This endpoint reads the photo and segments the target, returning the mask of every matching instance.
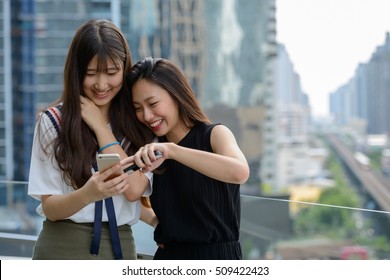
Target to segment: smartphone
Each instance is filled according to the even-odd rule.
[[[97,162],[98,170],[100,173],[117,164],[120,164],[120,158],[119,154],[98,154],[96,157]],[[107,178],[107,180],[109,180],[120,175],[121,175],[121,171],[119,169],[117,173],[114,173]]]
[[[140,169],[140,167],[139,167],[135,164],[132,165],[124,169],[124,172],[130,174],[135,171]],[[155,151],[154,153],[157,159],[161,158],[163,156],[162,152],[158,151]]]

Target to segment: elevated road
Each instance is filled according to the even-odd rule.
[[[390,181],[381,174],[369,168],[364,167],[355,159],[354,154],[338,137],[337,135],[331,134],[327,136],[329,143],[336,152],[350,169],[351,171],[361,183],[363,187],[367,192],[376,202],[379,208],[383,211],[390,212]]]

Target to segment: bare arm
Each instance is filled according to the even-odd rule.
[[[81,106],[83,119],[94,132],[96,136],[98,142],[98,146],[102,147],[107,144],[112,143],[117,141],[110,128],[104,120],[100,111],[94,103],[87,98],[81,97],[82,102]],[[145,191],[149,185],[149,181],[147,177],[141,172],[134,172],[128,176],[128,181],[129,187],[124,193],[125,197],[130,201],[135,201],[139,199]],[[120,145],[113,145],[106,148],[101,153],[114,153],[119,154],[121,159],[127,158],[128,156],[125,152]]]
[[[102,199],[123,193],[129,186],[128,183],[128,174],[122,174],[122,175],[107,181],[106,180],[114,171],[122,167],[118,165],[108,169],[101,174],[97,173],[93,174],[86,184],[81,188],[68,194],[58,195],[43,195],[41,198],[43,211],[48,219],[52,221],[65,219],[76,213],[89,204]]]
[[[230,183],[241,184],[246,182],[249,176],[249,167],[245,157],[239,148],[232,132],[226,126],[218,125],[212,130],[211,139],[211,144],[214,152],[207,152],[180,146],[173,143],[152,143],[147,145],[135,154],[135,163],[146,170],[152,170],[157,167],[156,163],[162,163],[161,159],[157,160],[153,154],[155,150],[163,152],[163,159],[173,159],[205,175],[218,180]]]
[[[154,228],[156,228],[156,227],[159,222],[152,208],[148,208],[142,205],[141,206],[141,213],[140,220],[146,223]]]

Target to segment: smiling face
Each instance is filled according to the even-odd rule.
[[[180,123],[178,108],[177,104],[166,90],[146,80],[140,79],[132,86],[132,93],[133,105],[135,109],[137,118],[140,121],[150,128],[156,136],[166,136],[168,140],[176,143],[185,136],[188,130]]]
[[[98,57],[95,55],[88,65],[87,71],[84,77],[83,84],[83,94],[87,97],[99,107],[108,109],[111,102],[121,89],[123,82],[123,67],[122,63],[115,63],[109,59],[107,62],[107,69],[103,72],[102,69],[98,69]]]

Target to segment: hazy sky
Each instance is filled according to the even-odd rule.
[[[360,62],[368,62],[377,46],[384,44],[386,32],[390,32],[390,0],[276,0],[277,32],[277,41],[284,44],[296,71],[300,75],[302,88],[309,96],[314,116],[325,116],[328,112],[328,99],[329,93],[346,83],[354,76],[354,71]]]

